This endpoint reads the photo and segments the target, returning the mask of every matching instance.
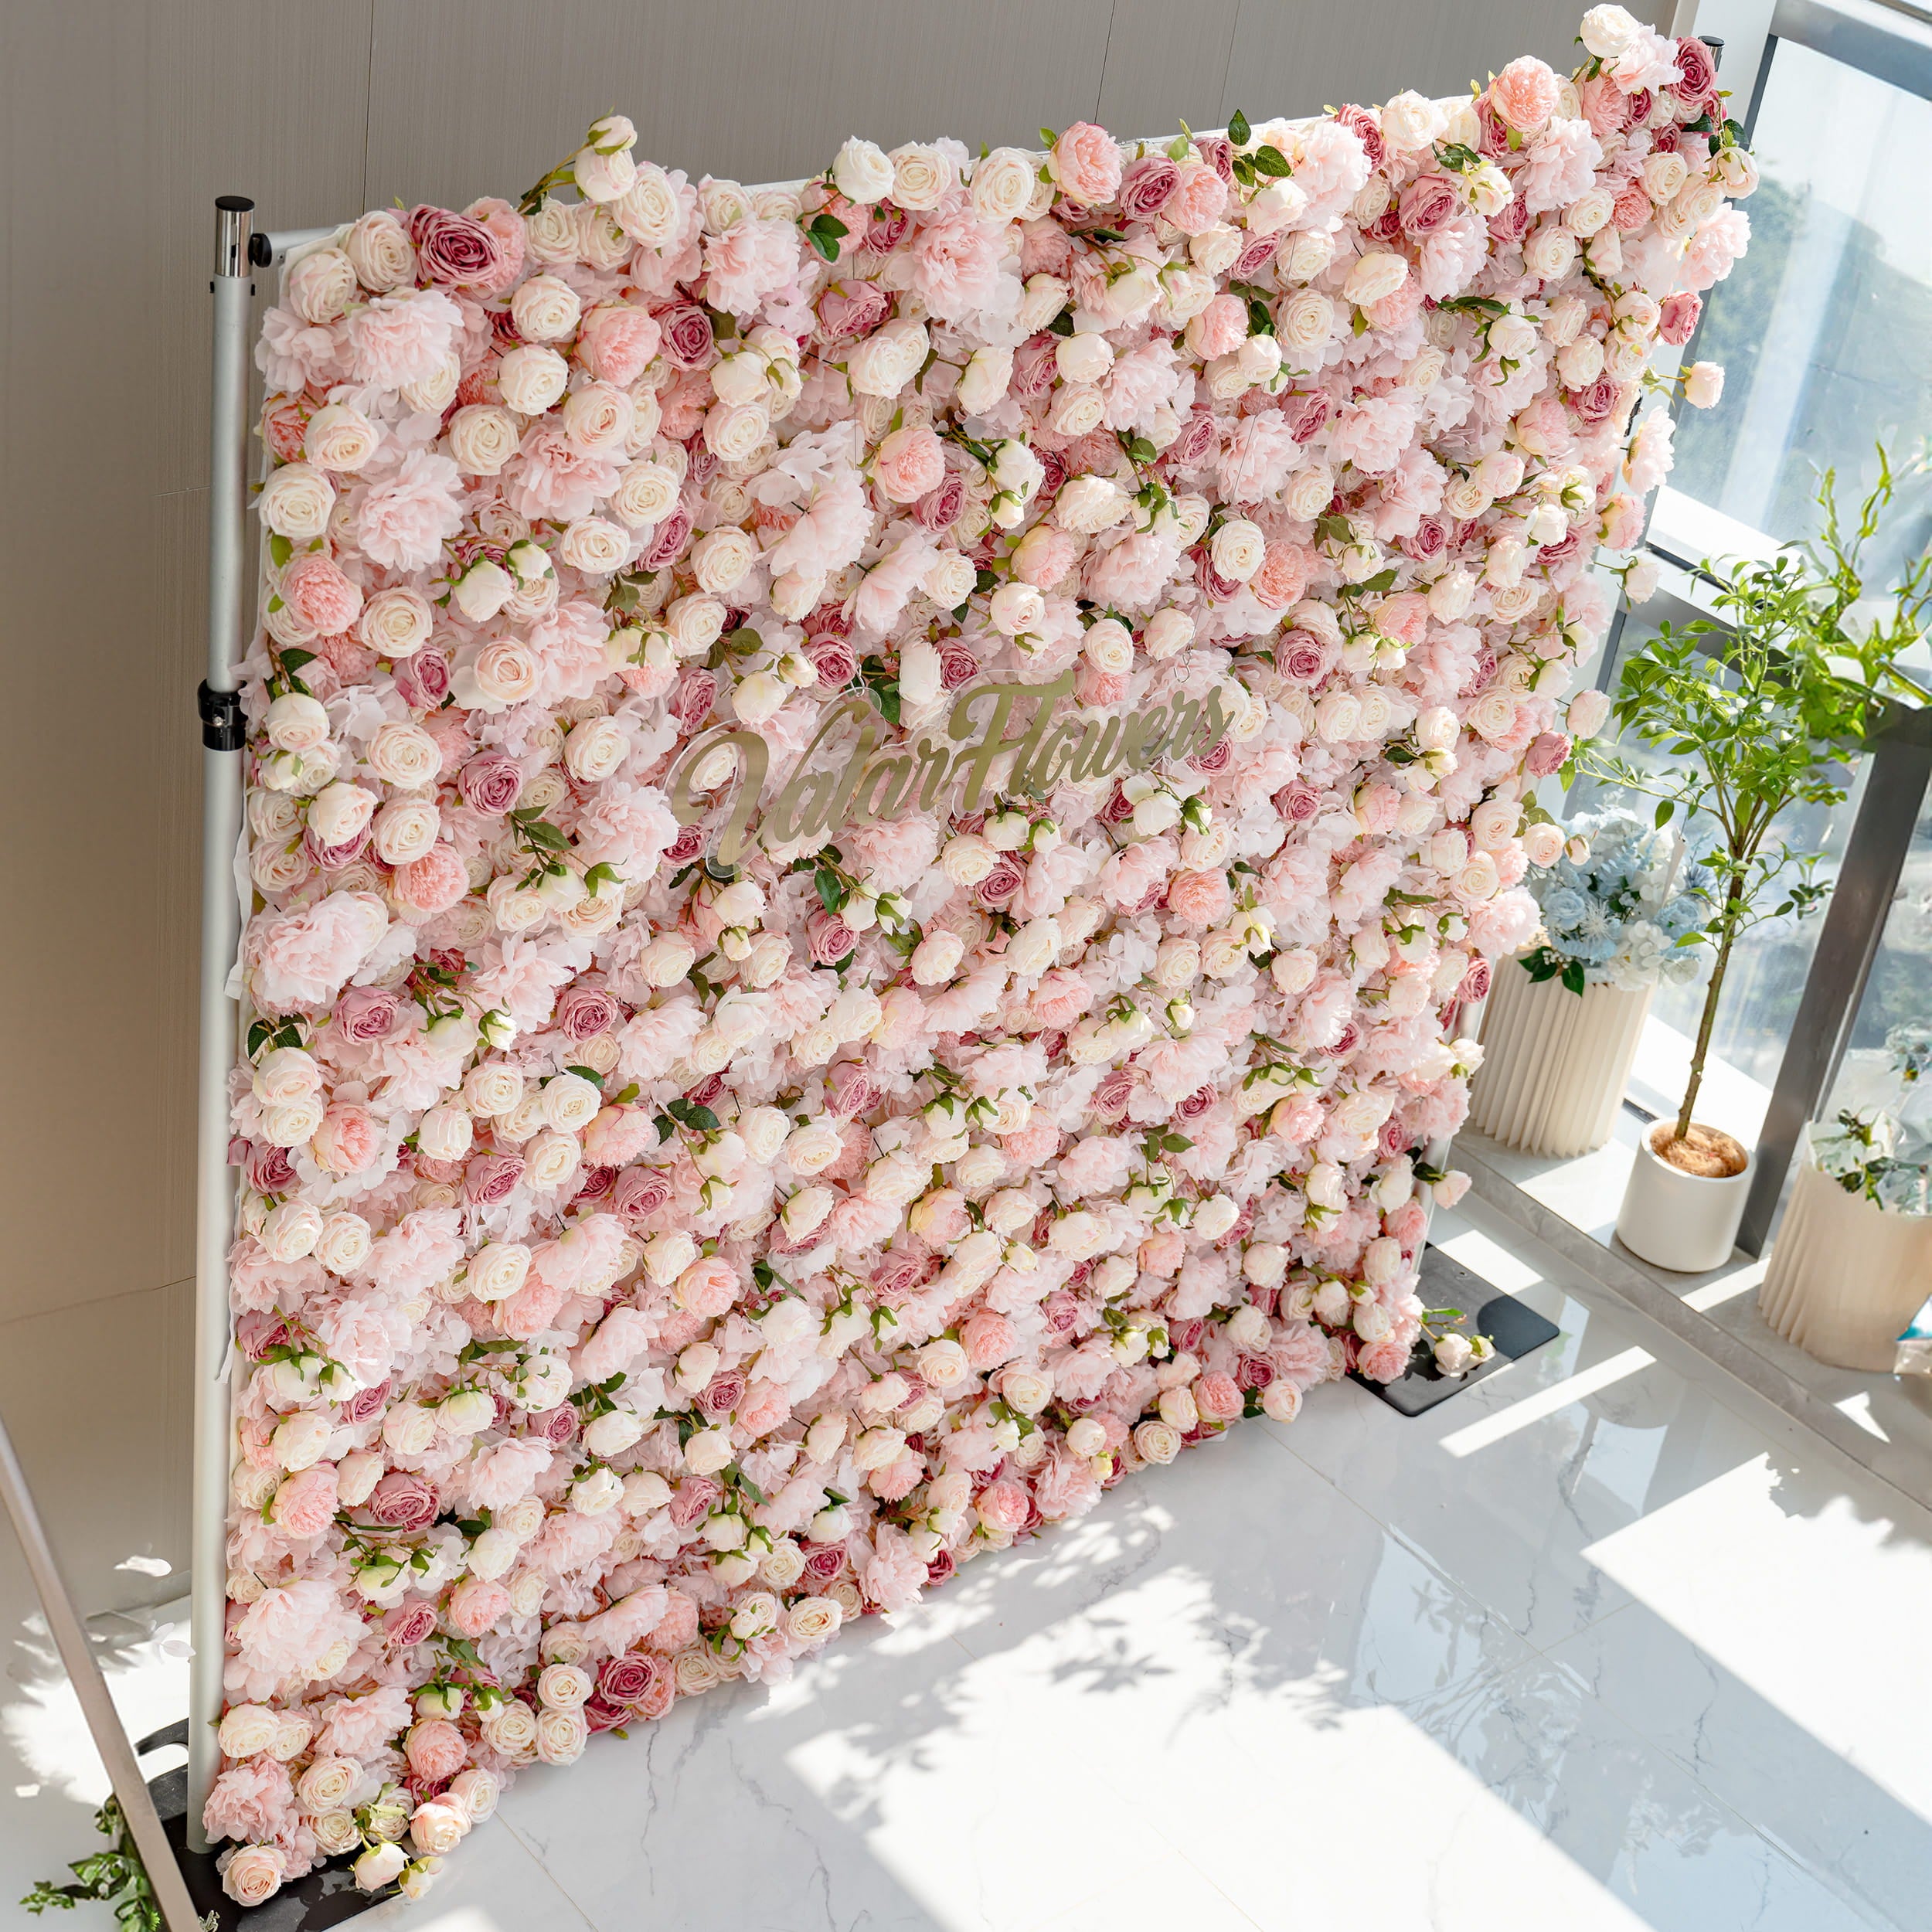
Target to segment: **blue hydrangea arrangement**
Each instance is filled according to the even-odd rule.
[[[1673,830],[1658,828],[1632,812],[1614,809],[1575,819],[1563,855],[1528,880],[1543,914],[1543,940],[1520,961],[1536,981],[1554,978],[1580,996],[1587,984],[1604,983],[1634,991],[1665,981],[1681,985],[1697,976],[1706,953],[1702,930],[1709,919],[1714,876],[1699,849]]]
[[[1851,1193],[1861,1194],[1888,1211],[1913,1215],[1932,1213],[1932,1026],[1913,1022],[1894,1027],[1885,1042],[1896,1087],[1893,1097],[1884,1106],[1840,1112],[1831,1124],[1813,1127],[1808,1137],[1814,1165]]]

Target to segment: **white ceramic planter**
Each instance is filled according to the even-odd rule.
[[[1590,985],[1577,996],[1556,979],[1534,981],[1515,961],[1498,961],[1484,1012],[1480,1036],[1485,1056],[1474,1082],[1468,1124],[1477,1131],[1505,1145],[1536,1155],[1570,1158],[1594,1150],[1607,1142],[1624,1091],[1651,999],[1650,988],[1629,991],[1606,985]]]
[[[1704,1274],[1724,1264],[1733,1252],[1753,1172],[1754,1155],[1739,1175],[1717,1179],[1685,1173],[1660,1158],[1649,1146],[1651,1129],[1647,1129],[1641,1141],[1617,1219],[1617,1237],[1633,1253],[1659,1267],[1686,1274]]]
[[[1841,1367],[1883,1374],[1893,1371],[1896,1338],[1932,1291],[1932,1218],[1889,1213],[1863,1196],[1851,1194],[1808,1163],[1800,1169],[1758,1297],[1760,1311],[1771,1328],[1818,1359]]]

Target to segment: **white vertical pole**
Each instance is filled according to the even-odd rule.
[[[228,1077],[237,1056],[237,1007],[226,990],[239,944],[240,913],[233,869],[241,820],[243,754],[234,667],[243,652],[244,536],[252,202],[241,196],[219,197],[213,297],[209,515],[208,670],[199,696],[204,749],[202,960],[197,1171],[193,1524],[191,1562],[193,1651],[189,1706],[187,1829],[190,1848],[206,1851],[202,1810],[220,1762],[215,1730],[223,1703],[226,1594],[226,1525],[233,1439],[230,1378],[231,1345],[226,1259],[234,1229],[236,1187],[229,1160]]]

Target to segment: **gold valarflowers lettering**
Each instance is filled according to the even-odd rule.
[[[1072,670],[1043,685],[985,681],[961,690],[947,715],[944,736],[928,733],[880,743],[885,721],[867,698],[855,694],[828,708],[796,770],[760,817],[770,752],[764,736],[743,726],[721,726],[695,739],[676,761],[666,784],[671,808],[679,825],[699,823],[733,787],[729,811],[719,830],[714,856],[721,865],[739,863],[755,840],[770,847],[822,845],[844,827],[920,814],[968,815],[985,809],[993,797],[1043,798],[1062,783],[1087,784],[1161,762],[1202,756],[1219,743],[1230,722],[1217,687],[1201,703],[1184,696],[1124,713],[1080,710],[1054,723],[1054,708],[1073,690]],[[995,767],[1010,755],[1010,770],[996,783]]]

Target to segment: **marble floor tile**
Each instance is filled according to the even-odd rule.
[[[492,1818],[466,1838],[423,1900],[412,1902],[396,1896],[382,1901],[350,1922],[362,1932],[591,1932],[590,1923],[506,1822]]]

